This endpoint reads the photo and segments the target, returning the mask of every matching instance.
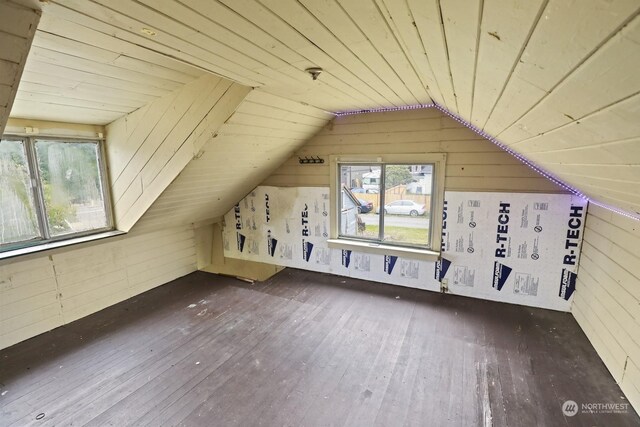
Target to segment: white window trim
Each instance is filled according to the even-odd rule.
[[[104,231],[82,236],[76,236],[62,240],[42,242],[36,245],[7,250],[0,253],[0,260],[4,260],[12,258],[51,250],[100,240],[113,237],[128,234],[118,230],[112,230],[110,231]]]
[[[440,255],[442,232],[442,223],[446,159],[446,153],[413,153],[411,154],[381,154],[359,155],[335,155],[329,156],[330,162],[330,192],[332,208],[330,214],[330,237],[327,242],[329,247],[339,249],[349,249],[357,251],[376,254],[393,255],[410,258],[432,261],[436,260]],[[432,225],[430,232],[431,249],[425,249],[383,244],[376,242],[370,242],[339,236],[338,214],[340,187],[337,165],[342,163],[357,164],[387,163],[426,164],[434,164],[432,200],[433,200]]]

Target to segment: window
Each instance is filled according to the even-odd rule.
[[[0,141],[0,251],[57,240],[65,239],[108,230],[112,228],[111,212],[106,190],[103,158],[100,143],[96,141],[66,141],[44,138],[21,138],[3,137]]]
[[[332,235],[329,243],[333,246],[343,247],[355,244],[359,247],[381,248],[386,254],[392,249],[400,249],[402,253],[433,254],[440,246],[442,214],[442,206],[444,195],[444,176],[445,154],[417,154],[415,155],[388,155],[370,160],[360,158],[332,157],[332,193],[337,194],[339,188],[341,196],[333,199],[336,207],[332,220]]]

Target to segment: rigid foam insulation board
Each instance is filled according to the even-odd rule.
[[[223,227],[224,255],[228,257],[308,270],[440,292],[441,284],[452,294],[564,311],[569,311],[572,295],[574,291],[587,202],[579,197],[561,194],[445,192],[441,257],[436,263],[400,257],[329,248],[327,242],[329,235],[330,202],[329,187],[281,187],[259,186],[225,215]]]
[[[446,285],[450,293],[491,300],[564,311],[569,311],[572,295],[575,289],[576,277],[586,211],[586,200],[575,196],[561,194],[445,192],[441,256],[436,272],[436,278]]]
[[[329,248],[326,241],[329,236],[330,206],[329,188],[315,187],[286,188],[265,186],[259,186],[224,216],[223,239],[225,257],[254,261],[386,283],[435,291],[439,291],[441,285],[434,276],[435,263],[381,254],[373,254]]]

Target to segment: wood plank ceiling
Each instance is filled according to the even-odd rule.
[[[640,119],[640,3],[636,0],[399,0],[55,0],[45,3],[34,50],[16,104],[47,100],[48,94],[35,91],[44,83],[37,80],[38,75],[53,73],[63,85],[80,75],[85,59],[106,62],[105,73],[119,71],[129,83],[147,72],[151,78],[135,85],[136,94],[143,96],[157,86],[166,89],[191,74],[181,64],[208,71],[269,93],[329,111],[401,106],[434,101],[491,134],[568,183],[596,199],[632,212],[640,212]],[[79,42],[111,52],[92,59]],[[303,70],[314,65],[325,70],[315,82]],[[119,106],[112,93],[100,105]],[[77,108],[92,100],[77,96]],[[61,67],[72,68],[70,74],[55,74]],[[154,64],[165,68],[154,74]],[[77,93],[91,94],[83,88]]]
[[[330,120],[330,114],[314,107],[308,106],[255,89],[248,95],[232,117],[218,129],[216,133],[159,197],[136,226],[142,228],[159,228],[177,224],[191,223],[213,219],[221,219],[231,207],[263,181],[295,151],[314,135],[320,128]]]
[[[204,71],[197,69],[143,48],[116,39],[105,34],[99,35],[94,31],[89,33],[53,17],[45,10],[30,51],[11,115],[13,117],[42,119],[56,121],[96,124],[107,124],[175,90],[203,75]]]
[[[40,16],[40,12],[12,2],[0,2],[0,136],[4,132],[6,121],[9,116],[21,78],[25,63],[28,57],[29,48],[32,42]]]

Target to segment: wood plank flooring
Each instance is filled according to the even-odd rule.
[[[562,415],[561,405],[567,400],[583,403],[628,403],[570,314],[457,297],[309,272],[287,269],[265,282],[252,284],[199,271],[68,325],[0,351],[0,426],[165,426],[343,426],[486,426],[638,426],[640,419],[630,406],[622,413]]]

